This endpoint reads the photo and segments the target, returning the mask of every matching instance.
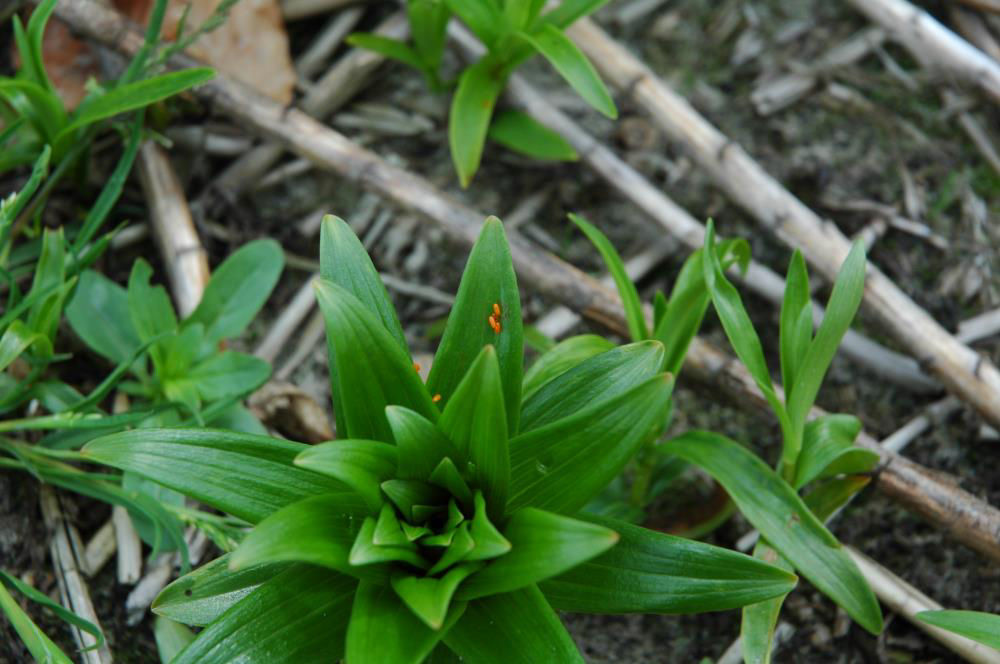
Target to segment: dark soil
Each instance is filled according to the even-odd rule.
[[[874,245],[869,258],[946,327],[1000,305],[1000,178],[980,156],[940,97],[942,87],[955,89],[996,142],[1000,113],[972,90],[961,90],[918,69],[907,53],[889,43],[856,64],[829,72],[817,90],[781,112],[763,118],[754,111],[749,95],[762,79],[806,65],[867,25],[845,3],[672,0],[640,19],[621,24],[623,2],[610,4],[598,18],[810,207],[853,234],[872,220],[872,213],[844,210],[840,202],[864,200],[896,207],[950,242],[944,251],[917,237],[892,229]],[[374,103],[427,118],[435,129],[414,135],[391,135],[366,128],[344,132],[487,212],[504,218],[527,196],[546,191],[544,205],[519,229],[529,238],[589,271],[601,271],[599,256],[565,221],[565,212],[579,211],[600,226],[627,258],[659,238],[659,230],[582,165],[533,163],[493,145],[469,190],[458,190],[446,146],[446,99],[431,97],[415,73],[388,66],[345,113],[364,117]],[[321,205],[354,224],[379,269],[416,284],[454,294],[466,253],[443,245],[439,234],[420,220],[382,204],[366,221],[359,210],[369,204],[358,189],[313,170],[214,208],[198,222],[215,263],[248,239],[270,234],[294,254],[314,259],[318,240],[296,232],[293,223]],[[948,608],[1000,611],[1000,569],[869,488],[834,524],[834,532]],[[543,63],[531,62],[523,70],[559,103],[698,218],[714,217],[724,235],[747,237],[756,258],[783,273],[790,253],[727,199],[655,130],[639,109],[619,97],[620,121],[616,124],[584,109]],[[945,662],[957,659],[904,620],[887,613],[885,633],[872,638],[803,580],[789,598],[781,617],[794,631],[775,657],[780,662]],[[688,662],[719,657],[739,631],[739,612],[695,616],[565,616],[589,662]],[[1000,504],[1000,449],[973,412],[965,410],[917,440],[904,453],[913,460],[956,479],[962,487],[995,505]],[[53,594],[55,589],[34,478],[0,471],[0,567]],[[938,396],[917,397],[844,360],[837,359],[819,398],[824,409],[857,414],[872,435],[887,436]],[[675,426],[714,429],[757,448],[771,462],[777,454],[777,429],[772,422],[757,419],[681,376]],[[111,564],[90,585],[117,662],[151,662],[157,659],[149,618],[133,629],[125,626],[123,605],[129,589],[116,584]],[[414,352],[432,352],[446,306],[393,292]],[[192,196],[201,191],[228,161],[176,149],[173,156]],[[323,343],[292,375],[292,381],[328,405]],[[249,337],[260,336],[310,272],[292,267]],[[772,360],[776,355],[777,310],[752,296],[745,297]],[[109,513],[102,504],[66,496],[86,538]],[[672,255],[640,285],[644,295],[669,287],[686,254]],[[135,255],[155,256],[151,243],[108,256],[101,267],[112,277],[124,277]],[[70,651],[74,647],[62,623],[29,603],[26,608],[52,638]],[[7,622],[0,620],[0,662],[23,662],[27,657]],[[730,548],[751,527],[736,515],[707,539]],[[553,305],[532,292],[523,292],[525,317],[532,322]],[[290,26],[293,50],[301,53],[314,33],[312,22]],[[127,194],[128,216],[142,215],[141,193],[136,182]],[[981,353],[1000,363],[1000,337],[976,344]],[[905,207],[904,170],[915,184],[916,211]],[[858,327],[884,343],[891,344],[864,313]],[[717,344],[728,346],[715,320],[709,319],[704,333]],[[368,9],[363,26],[373,25],[390,7]],[[856,102],[846,104],[827,84],[850,90]],[[754,58],[738,60],[756,41],[763,44]]]

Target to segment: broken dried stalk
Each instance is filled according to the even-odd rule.
[[[809,263],[832,282],[850,247],[850,242],[834,225],[824,221],[772,177],[736,143],[728,139],[695,110],[687,101],[674,92],[647,67],[609,37],[589,19],[581,19],[568,32],[612,84],[624,90],[651,115],[667,136],[678,144],[730,197],[787,244],[800,249]],[[869,264],[864,299],[868,311],[930,372],[936,375],[948,389],[972,405],[991,423],[1000,425],[1000,371],[988,360],[958,341],[873,265]]]

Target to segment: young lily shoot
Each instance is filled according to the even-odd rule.
[[[346,661],[392,663],[463,660],[473,662],[584,661],[555,611],[602,613],[688,613],[732,609],[785,596],[798,581],[791,572],[753,557],[580,511],[619,475],[636,452],[658,434],[672,393],[673,375],[664,371],[665,346],[653,338],[592,355],[564,370],[551,366],[528,387],[523,372],[523,331],[518,285],[501,221],[488,218],[470,255],[426,384],[415,370],[396,311],[364,247],[344,221],[327,216],[321,230],[321,275],[314,287],[327,327],[330,382],[339,439],[313,446],[252,434],[216,429],[146,429],[113,434],[91,442],[83,450],[88,459],[139,474],[254,526],[235,550],[172,583],[158,596],[153,609],[166,619],[204,628],[176,654],[173,663]]]

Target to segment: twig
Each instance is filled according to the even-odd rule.
[[[304,112],[322,118],[332,113],[357,93],[384,59],[374,52],[362,49],[353,49],[336,63],[310,90],[300,102],[300,106]],[[207,198],[213,192],[234,199],[250,185],[268,171],[284,152],[284,148],[278,143],[268,143],[255,148],[228,166],[193,204],[194,209],[205,209]],[[381,36],[402,40],[408,33],[408,22],[403,12],[397,12],[384,21],[374,32]]]
[[[309,79],[322,68],[327,59],[338,48],[350,31],[354,29],[363,14],[363,8],[348,8],[341,12],[331,20],[305,51],[297,60],[295,65],[298,75],[305,79]]]
[[[286,21],[292,21],[307,18],[360,2],[362,0],[284,0],[281,4],[282,14]]]
[[[984,11],[996,13],[1000,13],[1000,0],[956,0],[959,2],[968,6]]]
[[[993,309],[959,323],[957,337],[966,343],[971,343],[994,335],[1000,333],[1000,309]]]
[[[973,11],[953,6],[950,10],[949,15],[954,25],[965,38],[987,55],[1000,62],[1000,46],[980,15]]]
[[[949,30],[925,11],[904,0],[848,0],[856,9],[884,28],[891,38],[903,44],[919,62],[930,70],[943,70],[957,78],[979,87],[995,101],[1000,101],[1000,64]]]
[[[113,521],[110,517],[97,531],[86,544],[81,568],[88,577],[96,576],[117,550]]]
[[[877,28],[868,28],[863,30],[821,55],[813,66],[779,76],[764,82],[756,87],[750,95],[751,102],[758,113],[762,115],[768,115],[788,106],[807,94],[814,88],[821,76],[831,70],[854,64],[869,54],[874,46],[881,44],[885,37],[885,32]]]
[[[255,355],[272,364],[292,335],[315,305],[315,298],[312,282],[320,276],[316,273],[308,277],[292,299],[277,318],[273,322],[264,338],[254,351]]]
[[[120,506],[114,506],[112,514],[112,520],[115,532],[117,551],[117,578],[119,583],[131,585],[137,582],[140,578],[142,566],[142,547],[140,539],[127,510]]]
[[[542,123],[558,132],[572,144],[584,162],[610,185],[631,201],[662,228],[692,249],[699,249],[704,244],[704,226],[640,174],[549,102],[519,75],[513,75],[508,86],[508,95],[511,100]],[[850,330],[842,342],[842,349],[848,357],[907,390],[921,392],[936,391],[939,386],[922,372],[916,362],[877,344]],[[733,274],[752,290],[780,307],[785,289],[784,278],[766,267],[752,260],[745,276],[733,269]],[[452,26],[452,36],[470,53],[482,49],[468,31],[458,26]],[[818,326],[825,314],[821,304],[813,303],[814,322]]]
[[[322,168],[383,196],[398,206],[419,213],[452,241],[470,247],[478,237],[483,215],[445,194],[420,177],[388,163],[296,109],[286,109],[222,75],[195,91],[254,132],[282,143]],[[883,469],[873,483],[908,508],[954,535],[959,541],[1000,561],[1000,510],[958,488],[944,484],[912,462],[882,450]],[[566,305],[599,323],[620,332],[626,330],[621,302],[614,292],[575,268],[515,236],[509,238],[514,264],[521,282]],[[685,373],[733,396],[742,407],[770,414],[770,408],[745,368],[730,356],[696,336],[687,356]],[[55,9],[59,17],[90,38],[108,43],[129,54],[139,47],[143,40],[116,12],[105,10],[89,0],[62,0]],[[860,443],[881,450],[868,435],[860,436]]]
[[[61,509],[57,495],[53,487],[43,484],[40,488],[40,502],[44,521],[52,537],[50,551],[57,579],[63,606],[101,629],[100,622],[97,616],[86,584],[81,573],[82,550],[74,526],[67,521]],[[103,647],[81,652],[81,656],[85,664],[111,664],[112,658],[106,642]],[[71,629],[75,641],[81,649],[89,648],[97,643],[97,639],[91,634],[71,625]]]
[[[1000,664],[1000,652],[949,631],[929,625],[915,618],[918,612],[929,610],[941,610],[941,606],[923,593],[884,567],[851,546],[844,546],[845,550],[860,569],[866,580],[880,600],[893,611],[900,615],[943,645],[968,661],[977,664]]]
[[[323,337],[325,329],[325,322],[321,312],[316,311],[311,317],[303,329],[299,334],[293,352],[274,372],[275,379],[283,381],[288,379],[291,375],[313,351],[315,347]]]
[[[154,142],[146,141],[140,149],[137,162],[140,180],[148,202],[150,226],[164,260],[174,297],[181,317],[191,314],[197,306],[209,278],[209,269],[206,254],[193,223],[181,185],[164,151]]]
[[[808,261],[832,283],[850,248],[850,243],[833,224],[826,223],[774,179],[737,144],[726,137],[707,121],[686,101],[588,19],[581,19],[568,31],[602,73],[615,85],[627,91],[638,104],[651,114],[661,129],[710,175],[717,185],[787,244],[800,248]],[[955,339],[873,265],[869,263],[864,300],[867,308],[898,341],[928,370],[939,378],[947,388],[971,404],[991,423],[1000,425],[1000,371],[989,361]],[[881,4],[887,0],[872,1],[870,5]]]

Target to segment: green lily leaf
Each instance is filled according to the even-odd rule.
[[[485,45],[492,47],[494,43],[502,33],[505,25],[505,18],[495,2],[491,0],[445,0],[445,4],[468,26]]]
[[[343,484],[331,478],[293,466],[293,459],[308,446],[270,437],[208,429],[140,429],[108,435],[88,443],[82,450],[83,455],[98,462],[135,473],[251,523],[256,523],[284,506],[310,496],[344,490]]]
[[[358,588],[351,614],[347,635],[345,664],[365,664],[369,662],[390,662],[401,664],[421,662],[439,642],[445,630],[435,630],[428,627],[406,606],[389,586],[362,581]],[[455,605],[452,610],[454,616],[449,616],[449,620],[454,620],[465,608],[461,605]]]
[[[362,500],[351,491],[313,496],[284,507],[263,520],[251,531],[237,549],[230,555],[229,566],[232,571],[267,563],[290,562],[310,563],[353,575],[357,570],[348,563],[349,553],[359,529],[370,511]]]
[[[511,440],[511,489],[507,510],[511,513],[523,507],[532,506],[556,512],[571,513],[581,508],[619,474],[638,449],[655,431],[654,427],[661,422],[673,389],[673,379],[665,375],[658,375],[615,397],[597,403],[573,415],[521,435]]]
[[[766,664],[770,662],[774,641],[774,634],[781,609],[787,593],[776,597],[744,607],[742,612],[740,636],[742,652],[745,664]],[[790,573],[794,571],[793,566],[768,544],[765,540],[761,539],[756,545],[754,551],[754,558],[774,565]]]
[[[591,357],[551,380],[525,400],[522,409],[522,434],[570,416],[599,401],[615,397],[659,373],[665,350],[658,341],[644,341],[619,347]]]
[[[210,401],[248,394],[262,385],[270,377],[271,369],[269,363],[254,356],[234,351],[226,351],[213,355],[190,369],[182,383],[191,385],[203,400]]]
[[[55,289],[50,295],[34,303],[29,310],[26,321],[28,327],[42,335],[50,342],[54,341],[65,299],[69,292],[66,270],[66,252],[63,232],[61,228],[57,231],[45,229],[42,239],[41,252],[35,268],[31,291],[40,292]]]
[[[380,567],[369,567],[383,563],[390,563],[397,562],[410,564],[419,569],[427,569],[428,564],[419,554],[415,545],[409,542],[402,545],[380,545],[375,542],[375,532],[377,528],[377,520],[368,516],[362,524],[359,532],[353,543],[348,556],[348,561],[350,565],[356,568],[355,574],[360,577],[379,579],[384,568]]]
[[[190,629],[179,623],[158,615],[154,621],[154,636],[162,664],[170,664],[180,651],[194,640],[196,636]]]
[[[184,321],[184,325],[200,324],[204,326],[206,339],[212,344],[240,335],[263,306],[280,277],[285,257],[280,246],[275,240],[263,239],[248,243],[232,254],[215,269],[195,311]]]
[[[690,613],[731,609],[789,592],[798,581],[794,575],[739,553],[693,540],[659,533],[611,518],[580,515],[584,519],[614,530],[621,536],[619,543],[605,553],[541,584],[540,588],[552,605],[559,610],[586,613]]]
[[[583,664],[583,660],[569,634],[536,586],[531,586],[509,593],[494,595],[470,602],[463,615],[445,635],[444,642],[461,660],[481,664],[508,664],[512,662],[530,662],[539,661]]]
[[[386,330],[398,343],[409,359],[409,351],[404,333],[389,295],[364,247],[348,224],[338,217],[327,215],[322,219],[320,241],[320,266],[322,278],[340,286],[356,297],[370,312],[374,312]]]
[[[288,568],[288,565],[267,563],[245,567],[237,571],[230,570],[230,554],[226,554],[173,581],[162,590],[151,605],[154,613],[188,625],[204,626],[210,623],[252,591]]]
[[[853,461],[860,461],[860,468],[857,472],[868,471],[879,458],[876,453],[854,446],[854,441],[861,429],[861,422],[854,416],[838,414],[832,414],[817,418],[806,424],[803,439],[803,446],[795,470],[794,488],[798,489],[815,479],[841,472],[852,472]],[[828,472],[832,464],[836,464],[833,468],[833,473]]]
[[[519,294],[511,256],[502,224],[498,218],[490,217],[485,223],[466,265],[458,292],[428,378],[427,387],[432,394],[440,394],[445,407],[477,357],[487,345],[494,345],[503,389],[503,401],[507,410],[507,431],[512,436],[518,429],[523,363],[523,335]],[[489,322],[492,317],[501,331],[496,332]]]
[[[177,332],[177,318],[169,296],[163,286],[153,286],[149,283],[152,276],[152,269],[146,261],[140,258],[134,263],[128,284],[127,295],[129,312],[133,327],[143,343],[160,335]],[[165,365],[165,350],[161,344],[156,344],[150,348],[150,355],[158,372],[163,372]]]
[[[1000,651],[1000,616],[982,612],[961,610],[920,611],[915,617],[926,623],[955,633],[983,644]]]
[[[412,0],[406,3],[411,35],[415,49],[423,63],[430,76],[432,85],[437,83],[436,76],[442,60],[445,43],[447,37],[446,32],[447,25],[451,16],[451,11],[446,2],[439,0]]]
[[[788,414],[796,431],[801,432],[805,425],[805,420],[813,404],[827,370],[860,305],[864,292],[865,270],[865,251],[863,243],[857,240],[842,265],[834,285],[823,320],[802,359],[796,375],[794,385],[786,396]]]
[[[338,440],[308,447],[295,458],[295,465],[319,473],[333,477],[345,483],[363,497],[372,512],[377,511],[382,503],[380,484],[395,475],[397,464],[397,449],[391,445],[375,441],[363,440]]]
[[[95,352],[116,364],[127,360],[142,343],[131,322],[128,299],[125,289],[97,272],[87,270],[81,274],[74,296],[66,308],[67,319],[74,332]]]
[[[534,33],[518,33],[540,53],[587,103],[607,117],[613,119],[617,118],[617,109],[603,82],[591,63],[573,42],[561,30],[550,24],[544,24]]]
[[[471,574],[481,567],[481,564],[469,563],[454,567],[440,578],[428,577],[420,577],[404,574],[397,574],[392,577],[391,585],[393,589],[406,606],[432,630],[441,630],[447,618],[453,595],[461,582]]]
[[[512,545],[496,528],[489,519],[486,509],[485,500],[481,492],[476,491],[474,502],[474,515],[470,527],[469,533],[476,546],[465,556],[464,560],[489,560],[505,554],[510,551]]]
[[[320,308],[326,320],[332,390],[338,430],[343,437],[390,441],[392,433],[385,416],[385,407],[389,405],[403,405],[434,421],[438,413],[427,391],[413,368],[408,355],[370,310],[352,294],[337,284],[320,279],[314,284]]]
[[[650,335],[640,299],[635,285],[627,274],[624,262],[614,247],[605,235],[596,227],[581,216],[571,213],[567,216],[587,237],[600,254],[612,277],[624,306],[627,324],[632,341],[636,342],[648,339]]]
[[[503,535],[512,544],[510,551],[493,561],[467,581],[459,591],[458,599],[472,599],[516,590],[562,573],[608,550],[618,541],[618,533],[606,527],[532,508],[525,508],[513,514],[504,528]]]
[[[354,578],[311,565],[294,565],[254,589],[199,633],[195,641],[185,648],[171,664],[226,664],[237,661],[249,664],[297,664],[308,661],[336,661],[343,656],[346,630],[358,582]]]
[[[812,338],[812,313],[811,294],[805,261],[800,251],[795,249],[786,276],[786,288],[781,306],[779,339],[782,382],[786,393],[790,393],[794,386],[796,378],[804,360]]]
[[[399,458],[397,476],[401,479],[429,480],[443,459],[448,457],[454,460],[461,460],[465,458],[459,455],[457,448],[442,434],[440,429],[418,413],[400,406],[387,406],[386,415],[395,440]]]
[[[449,117],[449,146],[454,164],[462,188],[467,187],[479,166],[488,129],[496,101],[507,79],[505,68],[492,57],[485,56],[475,64],[466,68],[461,75],[453,97]],[[469,0],[470,4],[485,5],[490,3],[479,0]]]
[[[564,161],[575,161],[579,158],[575,150],[560,134],[540,123],[528,114],[513,110],[505,110],[497,114],[490,126],[487,135],[489,139],[512,150],[541,160]]]
[[[708,432],[693,431],[667,442],[668,449],[676,455],[701,467],[722,484],[743,514],[796,569],[819,589],[847,611],[850,616],[869,632],[877,634],[882,630],[882,618],[878,603],[860,572],[836,539],[818,520],[788,484],[782,480],[759,458],[738,444],[722,436]]]
[[[473,501],[473,492],[466,482],[454,462],[448,457],[444,457],[428,478],[428,482],[446,490],[464,505],[470,505]]]
[[[541,387],[556,377],[568,371],[587,359],[616,347],[614,343],[597,335],[587,334],[570,337],[562,341],[540,356],[524,375],[522,394],[522,402],[526,403]]]
[[[474,473],[477,483],[483,490],[494,519],[502,516],[510,480],[510,458],[507,445],[507,416],[497,354],[492,345],[487,345],[482,350],[449,400],[440,419],[441,429],[475,468]]]

